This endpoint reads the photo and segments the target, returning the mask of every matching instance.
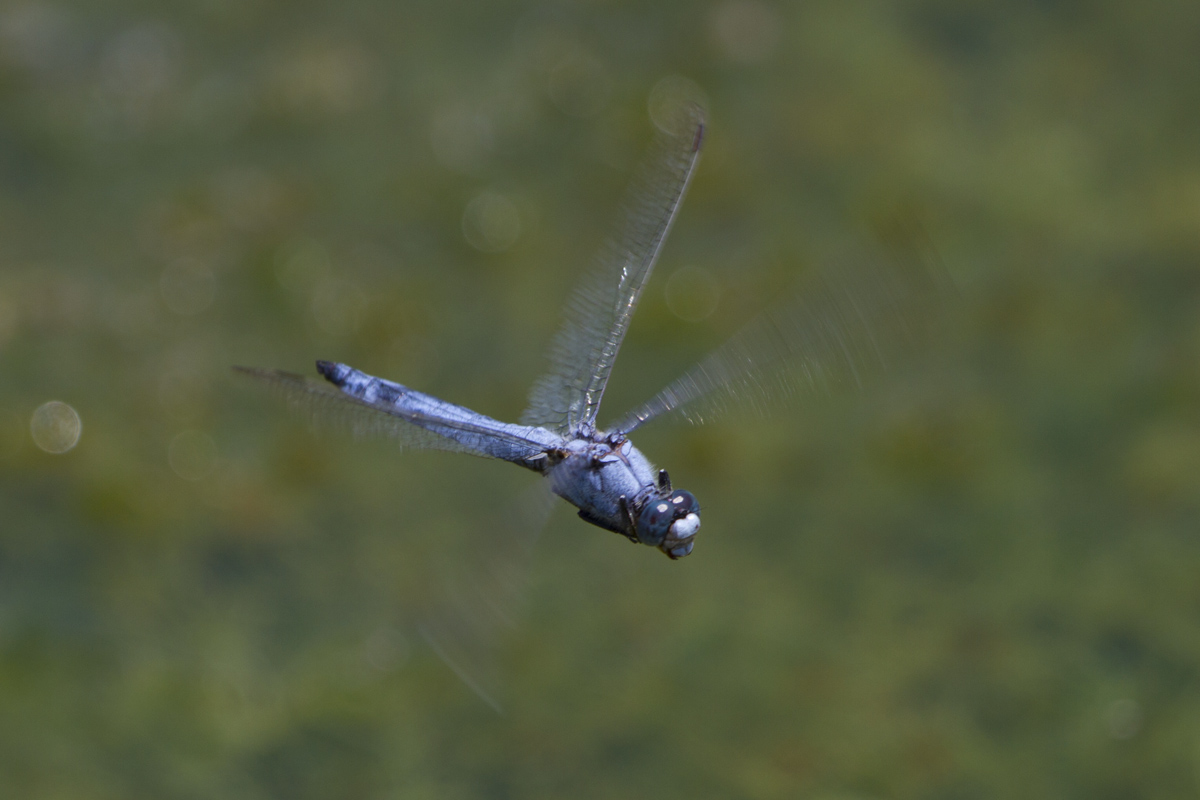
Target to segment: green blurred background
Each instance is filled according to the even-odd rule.
[[[1156,1],[862,2],[557,3],[3,0],[0,28],[0,794],[16,798],[1192,798],[1200,788],[1200,141],[1200,4]],[[647,428],[637,444],[706,507],[696,554],[677,564],[556,511],[531,565],[528,614],[502,643],[506,714],[495,715],[412,634],[414,615],[438,570],[494,533],[493,517],[534,478],[506,465],[318,434],[229,373],[231,363],[310,371],[314,358],[341,360],[505,419],[518,416],[567,293],[602,237],[632,166],[651,136],[655,88],[704,92],[711,130],[693,189],[621,354],[607,403],[612,416],[645,398],[779,294],[898,212],[921,221],[962,293],[934,346],[863,393],[772,419]],[[669,297],[671,275],[710,278],[705,297]],[[68,403],[83,423],[73,450],[66,409]]]

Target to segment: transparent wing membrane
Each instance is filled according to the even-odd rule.
[[[495,710],[501,711],[502,670],[499,663],[500,647],[504,638],[523,617],[534,547],[557,501],[544,480],[521,495],[504,514],[498,514],[495,522],[466,557],[456,553],[454,562],[441,564],[441,590],[434,593],[419,625],[419,632],[431,648],[464,682]]]
[[[593,425],[611,370],[641,295],[685,193],[698,159],[704,131],[704,113],[699,107],[691,105],[681,109],[682,123],[672,126],[679,134],[660,132],[636,173],[618,212],[616,228],[602,248],[590,273],[583,279],[566,306],[564,322],[550,349],[551,370],[532,387],[529,406],[522,416],[522,423],[543,426],[560,433],[572,433]]]
[[[626,414],[614,428],[627,433],[657,417],[673,413],[693,423],[704,423],[730,410],[764,413],[798,396],[820,395],[843,385],[857,385],[924,338],[952,289],[931,249],[910,241],[893,249],[890,257],[868,266],[848,266],[821,275],[794,298],[761,315],[643,405]]]
[[[819,396],[841,385],[857,385],[927,336],[951,288],[929,247],[916,247],[917,236],[901,236],[904,245],[867,266],[850,265],[820,275],[792,299],[755,318],[737,334],[600,437],[595,434],[596,419],[615,360],[696,167],[705,130],[704,110],[687,104],[656,135],[620,205],[614,229],[565,307],[564,321],[549,350],[549,370],[533,386],[520,424],[506,423],[336,362],[316,362],[326,382],[276,370],[235,367],[237,375],[265,386],[318,427],[335,426],[360,437],[387,436],[406,448],[439,450],[507,460],[547,477],[495,514],[489,497],[476,498],[488,520],[478,537],[470,524],[446,527],[428,552],[413,557],[418,585],[409,586],[421,635],[436,654],[489,705],[500,711],[499,647],[522,615],[534,545],[559,496],[578,509],[583,519],[609,531],[633,532],[645,543],[659,530],[663,550],[673,559],[691,552],[691,537],[699,526],[699,506],[689,493],[671,490],[664,471],[657,474],[632,443],[608,434],[631,432],[648,421],[670,414],[701,423],[727,411],[770,411],[795,396]],[[692,504],[672,511],[666,500],[656,507],[647,498],[667,495]]]

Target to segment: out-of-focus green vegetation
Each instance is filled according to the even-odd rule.
[[[1200,11],[1196,2],[908,2],[514,3],[6,1],[0,19],[0,794],[23,798],[743,797],[762,798],[1150,798],[1195,796],[1200,784]],[[637,443],[705,504],[705,524],[694,556],[676,564],[557,512],[532,564],[529,614],[499,653],[509,677],[506,715],[497,716],[414,638],[410,625],[433,568],[490,534],[490,516],[534,478],[505,465],[317,435],[228,374],[235,362],[308,372],[315,357],[344,361],[505,419],[518,416],[565,297],[603,233],[632,164],[650,136],[649,97],[685,78],[704,90],[712,114],[708,150],[621,357],[607,403],[612,415],[646,397],[790,285],[897,212],[921,219],[963,295],[933,347],[862,394],[772,420],[646,429]],[[706,271],[720,291],[716,311],[698,322],[673,315],[664,287],[679,268]],[[68,403],[83,425],[73,450],[70,421],[45,402]]]

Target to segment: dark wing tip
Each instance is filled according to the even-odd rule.
[[[285,371],[235,365],[230,368],[236,376],[256,379],[269,382],[282,383],[302,384],[306,382],[302,376]]]
[[[677,128],[681,139],[690,130],[692,137],[690,152],[695,153],[702,149],[707,125],[707,110],[700,102],[690,101],[677,110],[678,117]]]
[[[244,377],[263,378],[275,373],[275,371],[264,369],[263,368],[235,365],[230,368],[235,375]]]

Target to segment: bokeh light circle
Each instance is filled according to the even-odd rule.
[[[11,299],[0,290],[0,348],[15,334],[18,326],[18,307],[16,301]]]
[[[1144,719],[1144,713],[1140,704],[1132,698],[1122,698],[1112,702],[1107,709],[1107,726],[1112,739],[1127,740],[1136,736],[1141,729]]]
[[[72,406],[59,401],[49,401],[38,407],[33,413],[30,424],[31,435],[36,445],[45,452],[53,454],[62,454],[68,452],[78,444],[82,430],[81,418]]]
[[[466,103],[453,103],[436,110],[430,124],[430,142],[435,158],[445,167],[464,174],[472,174],[481,168],[494,147],[493,123],[489,116]]]
[[[694,266],[686,266],[677,270],[669,277],[665,289],[665,297],[668,308],[676,316],[685,321],[698,322],[707,318],[717,309],[720,297],[720,285],[709,270]]]
[[[521,225],[520,214],[515,204],[505,196],[495,191],[484,191],[475,196],[468,204],[463,214],[462,227],[464,236],[472,247],[484,252],[498,253],[509,249],[515,244],[521,233]]]
[[[199,481],[209,476],[215,470],[218,454],[217,447],[211,436],[201,431],[187,430],[176,435],[168,445],[168,462],[172,470],[181,478],[188,481]]]
[[[288,244],[278,250],[275,255],[275,276],[280,286],[290,291],[303,294],[311,291],[322,282],[328,279],[331,268],[331,257],[326,247],[320,242],[314,239],[302,239]]]
[[[589,118],[599,113],[607,103],[611,90],[611,83],[602,63],[590,56],[583,54],[573,54],[556,65],[550,72],[548,90],[551,99],[560,110],[569,115],[579,118]]]
[[[773,8],[760,0],[727,0],[712,7],[709,17],[710,33],[719,52],[731,62],[746,64],[760,62],[770,57],[776,49],[780,40],[782,23],[779,13]]]
[[[197,258],[182,258],[165,267],[160,279],[160,292],[164,302],[171,311],[183,316],[193,316],[206,310],[212,304],[216,290],[216,279],[211,269]]]
[[[341,338],[353,335],[359,331],[366,316],[369,304],[368,296],[356,285],[347,281],[332,279],[323,283],[313,291],[312,310],[313,316],[320,330],[328,335]]]

